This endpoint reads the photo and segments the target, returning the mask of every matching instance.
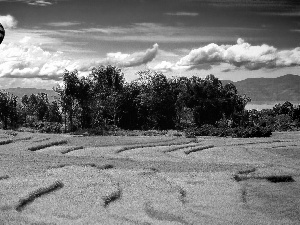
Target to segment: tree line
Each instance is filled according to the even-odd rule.
[[[236,87],[230,83],[223,86],[220,80],[213,75],[209,75],[204,79],[194,76],[190,78],[184,77],[168,78],[162,73],[151,71],[138,71],[138,79],[131,82],[125,82],[124,75],[120,68],[109,65],[94,68],[88,76],[79,76],[78,71],[65,71],[63,75],[63,84],[53,89],[59,94],[55,101],[49,102],[48,97],[45,93],[24,95],[19,102],[17,97],[5,92],[0,92],[0,120],[4,129],[20,127],[29,127],[37,129],[43,132],[74,132],[80,130],[100,134],[107,130],[115,129],[132,130],[166,130],[170,129],[185,130],[192,134],[219,135],[232,136],[237,133],[239,129],[243,128],[243,132],[258,133],[257,129],[263,130],[261,136],[270,135],[266,130],[274,130],[274,121],[270,117],[274,118],[278,115],[288,115],[290,124],[299,122],[300,110],[287,103],[282,106],[277,104],[271,112],[249,111],[245,110],[245,106],[251,100],[247,96],[238,94]],[[285,108],[290,108],[287,114]]]

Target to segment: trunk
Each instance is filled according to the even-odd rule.
[[[73,129],[73,110],[70,110],[69,116],[70,126],[70,130],[72,133]]]
[[[6,130],[8,126],[8,121],[6,116],[4,119],[4,125],[3,129]]]

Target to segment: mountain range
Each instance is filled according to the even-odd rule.
[[[233,82],[237,89],[239,94],[244,94],[251,98],[252,102],[280,102],[285,101],[296,102],[300,102],[300,76],[296,75],[288,74],[283,76],[275,78],[250,78],[237,82]]]
[[[300,103],[300,76],[298,75],[287,74],[283,76],[275,78],[249,78],[241,81],[233,82],[229,80],[221,80],[224,85],[228,83],[233,83],[237,88],[239,94],[244,94],[251,98],[252,102],[270,103],[271,102],[282,102],[287,101]],[[41,89],[31,88],[10,88],[5,90],[6,91],[15,95],[21,98],[24,94],[28,95],[40,93],[42,92],[47,94],[50,100],[53,100],[58,94],[52,90]]]

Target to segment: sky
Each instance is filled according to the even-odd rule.
[[[111,64],[121,68],[127,81],[131,81],[138,78],[137,72],[148,69],[163,73],[168,77],[185,76],[189,77],[194,76],[204,77],[209,74],[213,74],[220,79],[236,81],[256,77],[276,77],[288,74],[295,74],[300,75],[300,0],[295,0],[0,0],[0,22],[6,30],[5,37],[0,47],[0,89],[15,87],[31,87],[51,89],[61,82],[62,75],[66,69],[70,71],[77,70],[81,76],[87,76],[94,67]]]

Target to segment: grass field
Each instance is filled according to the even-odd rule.
[[[11,134],[0,130],[0,224],[148,224],[294,224],[300,224],[300,178],[300,132],[274,133],[272,137],[247,139],[207,137],[188,138],[173,136],[93,136],[83,137],[68,135],[29,133],[15,133]]]

